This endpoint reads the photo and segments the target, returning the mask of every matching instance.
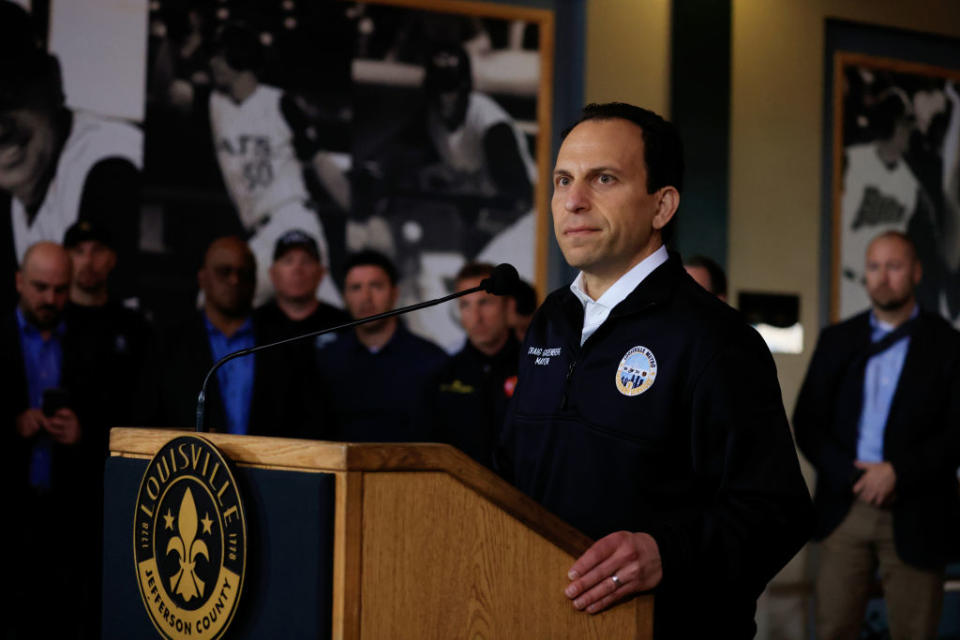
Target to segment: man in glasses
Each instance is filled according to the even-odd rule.
[[[258,330],[252,318],[252,305],[256,279],[256,262],[248,245],[236,236],[215,239],[207,250],[198,275],[198,283],[203,293],[204,307],[187,323],[169,332],[160,342],[157,358],[160,365],[152,368],[151,376],[159,376],[157,383],[145,385],[147,423],[165,426],[189,426],[194,423],[196,400],[206,373],[215,362],[232,352],[258,345]],[[207,388],[205,425],[210,430],[241,434],[287,435],[299,431],[307,421],[302,381],[297,379],[294,370],[285,366],[279,352],[267,351],[231,360],[219,369]]]

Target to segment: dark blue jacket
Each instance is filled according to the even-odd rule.
[[[476,349],[468,340],[464,347],[446,362],[431,387],[430,418],[434,426],[433,438],[456,447],[478,462],[488,467],[493,466],[493,453],[503,422],[509,400],[512,396],[516,383],[519,343],[511,331],[507,341],[496,354],[489,356]]]
[[[429,441],[431,429],[425,415],[427,387],[448,356],[440,347],[411,333],[400,323],[391,339],[376,353],[371,352],[350,330],[327,335],[317,343],[318,391],[321,397],[323,415],[321,432],[312,435],[325,439],[358,442],[390,442]]]
[[[760,336],[735,311],[703,290],[686,274],[677,255],[673,254],[612,311],[607,321],[580,347],[583,306],[566,286],[550,295],[534,318],[522,350],[518,386],[502,437],[505,471],[520,489],[595,539],[619,530],[650,533],[656,541],[662,558],[663,579],[655,591],[655,638],[753,637],[755,602],[767,583],[805,543],[811,532],[812,510],[785,415],[774,362]]]
[[[957,487],[956,469],[960,462],[960,334],[938,315],[922,312],[918,316],[890,410],[884,434],[884,459],[892,463],[897,477],[896,496],[892,504],[895,547],[903,561],[923,567],[938,567],[957,557],[960,540],[960,498]],[[794,423],[799,447],[818,472],[815,502],[817,517],[815,536],[819,540],[833,532],[849,511],[854,499],[852,489],[865,370],[871,337],[868,312],[822,330],[795,408]]]

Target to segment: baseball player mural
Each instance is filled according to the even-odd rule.
[[[842,122],[843,152],[837,218],[839,234],[838,297],[837,318],[846,318],[869,306],[864,281],[862,258],[870,241],[882,232],[896,231],[908,234],[917,247],[924,276],[916,292],[921,307],[939,313],[956,325],[960,322],[960,207],[958,157],[960,150],[960,101],[955,80],[921,73],[893,72],[859,59],[857,63],[844,67],[845,90]]]
[[[28,15],[20,6],[0,0],[0,97],[0,255],[3,310],[10,309],[15,299],[12,289],[13,275],[29,246],[40,241],[61,242],[67,228],[80,219],[90,219],[110,229],[117,245],[119,279],[114,283],[121,298],[135,294],[136,258],[139,237],[140,175],[142,164],[142,131],[128,123],[66,108],[59,61],[42,47]]]
[[[248,242],[257,260],[258,268],[255,306],[263,303],[273,295],[268,271],[274,246],[279,237],[291,229],[301,229],[319,239],[323,261],[330,255],[320,219],[311,204],[295,145],[299,145],[304,156],[312,152],[310,139],[295,140],[295,130],[291,124],[297,117],[295,102],[280,89],[259,82],[258,73],[263,63],[263,46],[256,32],[237,24],[228,24],[219,31],[214,41],[210,66],[213,90],[209,98],[209,114],[214,147],[225,185],[248,237]],[[330,278],[322,282],[318,296],[328,302],[340,304],[340,298]],[[340,178],[330,188],[346,205],[350,189],[341,175],[332,174]],[[306,139],[306,132],[301,129],[298,133]]]

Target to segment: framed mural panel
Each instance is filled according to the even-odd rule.
[[[399,305],[413,303],[451,293],[455,273],[466,261],[509,262],[542,292],[546,284],[554,16],[552,11],[461,0],[376,0],[371,2],[154,0],[150,5],[145,143],[144,206],[163,218],[163,245],[193,269],[207,241],[230,232],[246,235],[258,259],[258,303],[271,294],[267,272],[276,236],[296,226],[317,236],[333,278],[325,279],[320,298],[339,305],[343,261],[349,252],[371,247],[395,260],[401,273]],[[452,350],[463,341],[454,306],[421,311],[407,319],[411,329]]]
[[[894,230],[908,234],[916,244],[924,270],[923,280],[917,292],[922,307],[939,312],[956,325],[960,322],[960,94],[960,71],[919,62],[838,50],[833,54],[831,176],[832,249],[830,287],[830,321],[845,319],[870,307],[870,300],[864,287],[865,253],[870,241],[881,233]]]

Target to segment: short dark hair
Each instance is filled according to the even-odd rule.
[[[462,266],[455,276],[455,283],[465,279],[480,278],[486,278],[491,276],[495,268],[494,264],[479,262],[468,262]]]
[[[621,119],[631,122],[641,128],[644,145],[644,161],[647,173],[647,193],[652,193],[666,186],[673,186],[678,192],[682,191],[684,167],[682,142],[677,129],[673,124],[654,112],[646,109],[622,102],[611,102],[607,103],[590,103],[583,108],[580,119],[560,134],[563,140],[578,125],[589,120],[598,120]]]
[[[709,276],[710,282],[710,292],[717,296],[727,296],[727,279],[723,268],[715,261],[708,257],[701,255],[695,255],[684,261],[685,266],[705,268]]]
[[[214,55],[222,54],[228,65],[236,71],[248,71],[257,74],[261,71],[265,61],[265,50],[258,34],[253,30],[241,23],[229,23],[217,32],[213,44]]]
[[[387,275],[391,285],[396,286],[398,281],[398,272],[393,262],[384,254],[375,250],[368,249],[350,254],[346,259],[343,272],[346,277],[353,268],[360,266],[375,266],[381,268]]]

